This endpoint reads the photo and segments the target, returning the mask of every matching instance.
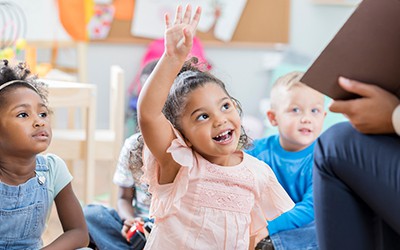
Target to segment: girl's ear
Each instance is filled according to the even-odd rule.
[[[278,124],[278,123],[276,119],[276,114],[274,110],[268,110],[266,114],[267,114],[267,117],[272,126],[277,126]]]

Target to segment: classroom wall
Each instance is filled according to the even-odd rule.
[[[204,44],[206,56],[213,65],[215,74],[227,84],[232,95],[241,101],[245,115],[251,115],[263,120],[265,111],[260,109],[260,100],[268,95],[274,72],[266,65],[268,61],[276,59],[276,53],[280,54],[288,61],[294,61],[302,65],[309,65],[312,61],[322,50],[355,9],[355,6],[331,5],[320,5],[314,4],[309,0],[291,0],[290,43],[287,48],[277,50],[271,47],[249,46],[228,46],[223,47]],[[88,73],[89,81],[98,84],[99,88],[98,95],[101,100],[107,99],[107,92],[103,86],[107,86],[108,75],[108,66],[114,63],[119,64],[126,70],[126,86],[128,87],[139,67],[141,57],[145,50],[145,45],[121,44],[90,44],[88,52]],[[97,114],[100,126],[105,126],[107,119],[107,112]],[[301,61],[289,57],[294,54],[301,55]],[[107,107],[103,101],[103,107],[99,109],[104,111]],[[287,50],[296,53],[283,53]]]
[[[213,65],[215,74],[227,84],[232,95],[241,101],[245,114],[254,116],[260,119],[264,119],[264,110],[260,111],[259,103],[261,99],[268,96],[274,75],[274,69],[275,63],[269,63],[281,59],[288,62],[293,62],[302,67],[308,66],[312,61],[322,50],[355,9],[355,6],[329,5],[319,5],[312,3],[312,0],[291,0],[291,6],[289,44],[285,47],[274,48],[266,46],[233,46],[227,45],[223,47],[219,46],[204,44],[207,58]],[[108,95],[109,67],[113,64],[119,64],[125,71],[126,89],[129,86],[139,68],[140,60],[146,48],[145,44],[129,44],[89,43],[87,56],[88,66],[88,82],[96,84],[98,88],[97,120],[99,127],[105,127],[108,119]],[[34,37],[44,37],[36,33]],[[33,22],[28,26],[36,26]],[[57,32],[58,35],[64,32]]]
[[[292,48],[313,58],[316,58],[323,49],[345,22],[355,9],[355,5],[349,5],[317,4],[313,3],[312,0],[291,0],[291,16],[290,45]]]

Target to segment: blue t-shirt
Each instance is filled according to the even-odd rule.
[[[312,172],[314,143],[299,152],[292,152],[284,150],[279,143],[279,135],[273,135],[269,137],[255,140],[252,147],[245,152],[265,162],[271,167],[280,183],[292,199],[296,204],[293,209],[281,215],[272,221],[268,221],[268,230],[270,235],[274,234],[281,231],[288,230],[304,226],[314,220],[313,198],[312,195]]]

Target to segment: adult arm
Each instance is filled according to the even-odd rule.
[[[352,93],[359,94],[360,98],[349,100],[337,100],[333,101],[329,108],[332,112],[343,113],[349,120],[355,129],[366,134],[386,134],[395,132],[400,135],[400,109],[399,111],[400,100],[393,94],[375,85],[360,82],[340,77],[339,80],[339,85],[345,90]]]

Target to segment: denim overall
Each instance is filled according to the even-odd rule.
[[[48,169],[45,158],[39,154],[36,158],[36,176],[30,179],[25,183],[18,186],[10,186],[0,182],[0,250],[7,249],[15,250],[18,249],[40,249],[42,246],[41,236],[44,230],[49,207],[47,184],[48,181],[46,180]]]

